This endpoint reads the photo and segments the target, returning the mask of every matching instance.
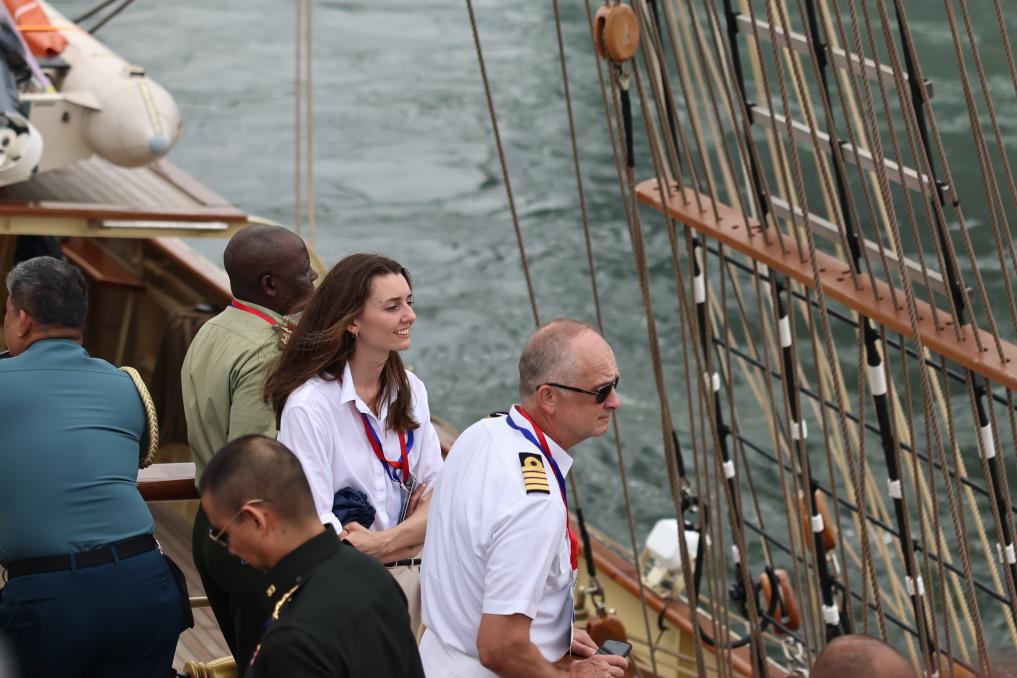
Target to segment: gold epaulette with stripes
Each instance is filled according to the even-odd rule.
[[[527,494],[534,493],[540,493],[549,494],[549,487],[545,468],[541,455],[533,453],[520,452],[519,456],[524,486]]]

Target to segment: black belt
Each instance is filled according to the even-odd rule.
[[[111,545],[80,552],[73,555],[62,555],[25,559],[13,562],[6,568],[9,579],[32,574],[67,570],[72,569],[72,557],[74,568],[90,567],[142,554],[159,548],[152,534],[144,534],[121,541]]]
[[[413,558],[411,559],[406,559],[388,563],[384,564],[386,568],[391,568],[403,566],[410,566],[415,565],[419,566],[421,563],[421,558]]]

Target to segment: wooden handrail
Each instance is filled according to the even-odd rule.
[[[32,217],[61,217],[84,218],[96,221],[140,220],[151,221],[212,222],[238,223],[246,221],[246,215],[235,208],[195,206],[189,207],[154,207],[148,208],[98,203],[67,202],[50,200],[36,201],[0,201],[0,216],[5,217],[23,216]]]
[[[157,463],[139,471],[137,478],[139,492],[147,502],[190,500],[200,499],[195,486],[195,478],[196,468],[193,462],[183,463]],[[453,427],[439,417],[433,417],[432,421],[438,434],[443,458],[459,434]],[[163,246],[173,243],[163,242],[159,246]]]
[[[592,554],[598,577],[612,580],[628,593],[636,598],[640,595],[639,575],[636,567],[625,558],[616,553],[595,530],[591,530]],[[660,597],[649,588],[644,586],[643,595],[648,608],[659,615],[669,624],[680,629],[684,634],[689,635],[696,633],[695,624],[689,605],[683,600],[672,599],[666,600]],[[731,666],[735,674],[746,676],[753,676],[751,653],[749,647],[742,647],[731,652]],[[705,632],[711,635],[715,634],[712,622],[701,616],[699,622]],[[770,666],[767,673],[770,678],[783,678],[787,674]],[[703,644],[706,650],[715,653],[715,649]],[[578,527],[573,517],[573,528],[578,534]],[[580,541],[580,552],[585,555],[585,549]]]
[[[154,464],[138,472],[138,487],[139,491],[146,502],[189,500],[200,499],[195,486],[195,463],[186,463],[164,463]]]

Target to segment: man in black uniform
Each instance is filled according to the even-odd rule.
[[[208,464],[199,483],[200,500],[211,525],[209,537],[266,574],[262,591],[270,616],[259,646],[245,675],[254,678],[281,676],[288,678],[383,676],[395,678],[424,676],[414,637],[410,631],[406,601],[398,585],[379,562],[340,541],[332,528],[318,521],[310,489],[298,459],[282,444],[266,436],[248,435],[228,443]]]

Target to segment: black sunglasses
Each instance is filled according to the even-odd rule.
[[[594,390],[590,390],[550,382],[544,385],[546,385],[574,392],[587,394],[595,397],[595,402],[601,404],[605,402],[609,396],[612,390],[617,388],[620,378],[621,377],[617,377],[612,381]]]
[[[244,503],[223,527],[218,529],[211,525],[208,531],[208,535],[211,540],[224,548],[228,548],[229,544],[229,538],[227,530],[242,514],[246,507],[255,504],[265,503],[269,500],[261,499],[253,499]]]

